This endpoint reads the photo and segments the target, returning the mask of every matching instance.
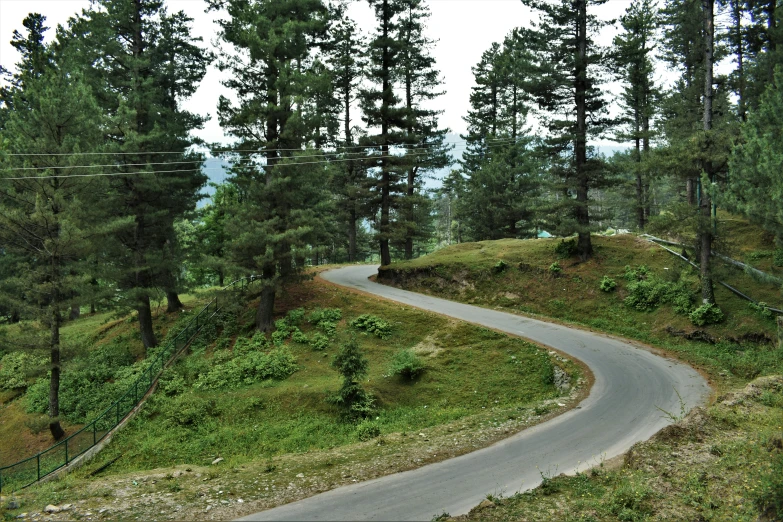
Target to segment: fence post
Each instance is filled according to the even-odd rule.
[[[68,438],[66,438],[64,442],[65,450],[65,464],[67,467],[69,459],[68,456],[68,441],[70,437]]]
[[[117,401],[116,416],[116,421],[115,426],[117,426],[119,424],[120,420],[120,400]]]
[[[97,442],[97,420],[95,421],[93,421],[93,444],[94,446]]]
[[[40,481],[41,476],[40,471],[40,454],[39,452],[36,456],[37,464],[37,481]]]

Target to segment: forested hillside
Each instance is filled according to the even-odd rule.
[[[754,302],[761,319],[743,323],[733,295],[721,286],[749,276],[725,270],[726,258],[740,259],[771,274],[783,265],[783,36],[779,0],[629,0],[607,18],[606,0],[521,0],[533,16],[491,45],[472,68],[474,80],[459,141],[442,123],[444,113],[432,105],[449,87],[434,56],[437,43],[427,0],[368,0],[374,24],[360,27],[342,0],[208,0],[190,3],[219,16],[213,41],[194,36],[193,18],[164,0],[98,0],[54,29],[44,14],[33,12],[20,21],[11,42],[21,58],[17,63],[0,63],[0,373],[14,367],[14,381],[0,383],[4,403],[34,388],[53,443],[84,418],[60,414],[73,380],[63,372],[88,339],[63,336],[63,328],[83,315],[129,317],[138,333],[125,363],[153,354],[184,305],[179,296],[255,274],[259,289],[251,324],[260,337],[274,335],[282,301],[312,275],[309,267],[334,263],[411,261],[450,245],[495,240],[560,236],[574,267],[600,266],[607,244],[594,233],[621,229],[665,239],[694,266],[669,284],[687,286],[687,314],[692,324],[718,323],[721,334],[740,323],[771,338],[781,282],[767,278]],[[215,65],[227,90],[199,115],[183,107]],[[581,320],[590,310],[550,310],[558,296],[546,302],[513,303],[523,311]],[[222,143],[206,143],[194,134],[208,119],[212,110],[226,137]],[[209,170],[220,161],[228,175],[222,183],[207,185]],[[609,142],[621,149],[610,157],[596,152]],[[493,9],[492,2],[483,2],[464,9]],[[749,230],[755,235],[752,248],[744,249]],[[647,274],[627,276],[640,286]],[[674,329],[682,329],[684,318],[673,318]],[[630,272],[645,263],[629,259]],[[625,277],[613,266],[608,278]]]

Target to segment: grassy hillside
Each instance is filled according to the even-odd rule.
[[[307,487],[320,488],[410,468],[474,450],[562,411],[577,401],[577,385],[582,375],[577,365],[519,339],[344,290],[317,279],[289,289],[278,303],[277,332],[270,337],[260,336],[251,328],[257,294],[236,295],[235,304],[201,334],[189,353],[163,375],[158,390],[139,413],[88,466],[60,480],[31,488],[18,495],[25,504],[10,515],[66,500],[84,502],[87,510],[106,502],[106,495],[136,495],[126,491],[128,482],[141,483],[141,477],[156,477],[144,494],[175,495],[185,501],[205,486],[201,477],[221,482],[220,489],[241,493],[246,510],[253,501],[259,509],[305,495],[311,490],[272,487],[301,473],[320,477]],[[348,420],[329,399],[340,388],[341,379],[331,364],[341,347],[354,337],[369,361],[369,374],[360,384],[375,398],[371,414],[364,420]],[[130,336],[129,321],[101,326],[90,350],[73,359],[67,370],[74,371],[108,350],[115,355],[123,353],[111,338]],[[9,402],[8,407],[26,408],[35,392],[35,384]],[[424,369],[412,378],[394,370],[413,361]],[[248,476],[270,480],[266,490],[247,485]],[[198,470],[172,482],[158,482],[159,476],[180,477],[184,469]],[[111,388],[118,376],[101,376],[103,387]],[[96,479],[89,475],[106,464],[112,465]],[[80,420],[82,408],[63,411]],[[139,507],[131,501],[125,508],[137,516]]]
[[[462,520],[622,520],[783,520],[783,384],[783,350],[776,346],[777,333],[774,317],[717,286],[716,298],[726,317],[716,324],[695,325],[688,313],[698,306],[698,278],[695,270],[657,246],[631,235],[609,237],[593,236],[596,256],[585,263],[567,255],[562,240],[509,240],[455,245],[418,260],[396,263],[382,270],[378,280],[408,289],[518,313],[542,316],[639,340],[663,349],[702,369],[719,392],[716,403],[700,408],[646,442],[637,444],[623,459],[605,463],[589,472],[572,477],[558,476],[556,470],[542,470],[543,485],[529,492],[502,498],[491,496]],[[769,237],[743,221],[728,217],[721,222],[727,254],[777,276],[779,272]],[[781,296],[778,284],[759,281],[737,269],[717,264],[716,277],[773,307],[781,308]]]
[[[116,399],[134,379],[146,356],[134,316],[118,318],[115,313],[104,312],[83,316],[77,320],[66,323],[61,331],[63,380],[61,387],[61,407],[64,413],[63,426],[67,434],[77,431],[83,424]],[[49,447],[52,442],[45,413],[48,394],[48,354],[45,335],[35,324],[22,323],[13,325],[0,325],[0,466],[9,464]],[[172,327],[190,316],[189,310],[198,309],[207,298],[184,294],[181,298],[187,310],[179,314],[165,315],[159,307],[155,312],[156,335],[161,339],[165,339]]]
[[[694,325],[688,314],[666,299],[667,293],[687,301],[687,309],[692,310],[698,306],[698,274],[694,269],[654,244],[632,235],[607,237],[594,236],[595,257],[582,263],[577,258],[558,253],[564,243],[559,239],[506,240],[455,245],[415,260],[395,263],[380,270],[379,281],[409,289],[480,305],[526,314],[543,316],[636,339],[669,349],[705,370],[720,383],[739,384],[763,374],[783,372],[783,361],[779,351],[772,349],[776,333],[775,318],[756,309],[721,286],[716,286],[716,299],[726,318],[717,324]],[[716,276],[751,296],[772,306],[781,307],[781,295],[777,285],[757,281],[740,270],[719,265]],[[606,277],[616,285],[609,291],[602,291],[601,283]],[[636,287],[644,293],[630,291],[639,280],[645,283]],[[637,298],[635,306],[627,301],[632,294]]]

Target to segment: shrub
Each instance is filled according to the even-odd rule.
[[[503,260],[499,260],[494,266],[493,268],[493,272],[497,274],[497,273],[501,273],[507,269],[508,265]]]
[[[380,436],[381,432],[380,428],[374,422],[364,421],[357,425],[356,433],[358,440],[363,441],[368,441]]]
[[[308,316],[308,322],[313,325],[317,326],[324,322],[330,322],[335,323],[340,321],[342,317],[342,311],[338,308],[317,308]]]
[[[774,316],[773,312],[767,308],[767,304],[764,302],[755,303],[753,302],[749,302],[748,307],[766,319],[772,319]]]
[[[45,357],[34,356],[23,352],[12,352],[7,354],[0,359],[0,390],[22,389],[28,387],[27,377],[35,371],[40,369],[45,365],[47,361]]]
[[[216,402],[213,400],[207,400],[190,393],[179,396],[171,400],[165,401],[161,404],[161,414],[169,423],[179,426],[197,426],[216,414]]]
[[[309,343],[312,349],[318,351],[322,351],[326,349],[329,345],[329,338],[324,335],[320,333],[315,333],[311,339],[310,339]]]
[[[783,267],[783,249],[776,249],[773,254],[773,262],[774,266],[779,267]]]
[[[631,282],[640,281],[646,279],[649,274],[649,269],[644,265],[640,265],[637,269],[633,269],[630,265],[626,265],[624,269],[624,277],[627,281]]]
[[[703,326],[709,324],[715,324],[724,320],[725,316],[721,309],[716,305],[707,303],[700,306],[694,310],[688,315],[692,323],[697,326]]]
[[[214,365],[206,374],[200,375],[194,386],[198,388],[209,389],[234,388],[266,379],[283,380],[298,370],[295,357],[286,347],[272,349],[269,353],[257,351],[251,351],[227,360],[225,356],[226,352],[220,352],[213,357]]]
[[[341,388],[332,396],[328,398],[328,402],[338,407],[345,418],[352,420],[366,417],[372,412],[374,399],[358,382],[368,374],[369,362],[361,351],[355,338],[351,338],[348,342],[342,345],[339,352],[331,364],[342,377],[343,381]]]
[[[289,311],[285,318],[287,323],[292,326],[297,326],[301,323],[305,316],[305,312],[303,308],[299,308],[294,310]]]
[[[664,304],[672,304],[675,313],[688,314],[692,311],[693,295],[685,282],[672,283],[650,276],[645,279],[633,280],[627,287],[629,294],[625,300],[626,304],[640,311],[651,311]]]
[[[562,269],[557,261],[554,261],[548,268],[549,272],[552,274],[556,275],[560,273],[561,273]]]
[[[318,327],[323,330],[327,337],[332,338],[336,335],[337,325],[335,322],[329,321],[323,321],[319,323]]]
[[[168,368],[161,375],[158,382],[158,386],[166,396],[173,396],[178,395],[184,392],[186,388],[186,383],[183,377],[172,369]]]
[[[603,292],[611,292],[615,289],[617,284],[615,280],[606,275],[600,280],[599,287]]]
[[[291,337],[292,341],[299,344],[309,344],[310,340],[300,329],[296,327]]]
[[[559,259],[565,259],[571,257],[575,255],[577,251],[577,247],[576,242],[573,238],[568,240],[562,240],[557,244],[555,248],[555,252]]]
[[[377,336],[382,339],[388,339],[391,335],[391,324],[384,320],[374,315],[368,314],[363,314],[350,322],[350,326],[357,329],[364,330]]]
[[[410,349],[404,349],[399,351],[394,355],[389,372],[390,375],[399,375],[405,379],[412,380],[419,376],[425,369],[425,365],[418,355]]]

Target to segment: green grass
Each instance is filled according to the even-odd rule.
[[[552,363],[548,354],[526,342],[474,326],[452,322],[445,318],[335,289],[320,283],[307,283],[299,293],[302,300],[295,303],[309,312],[317,307],[339,308],[343,315],[327,348],[323,351],[289,340],[285,344],[296,358],[299,370],[285,380],[266,380],[237,388],[214,390],[194,389],[197,377],[213,365],[216,356],[232,349],[225,339],[252,337],[251,325],[230,325],[229,331],[215,331],[211,341],[202,343],[176,364],[167,379],[185,382],[184,392],[173,396],[157,393],[133,422],[116,436],[112,444],[101,453],[96,464],[123,454],[122,460],[112,468],[117,471],[149,469],[186,463],[207,464],[220,455],[234,465],[287,454],[317,451],[356,443],[361,438],[356,424],[340,421],[340,412],[326,401],[340,386],[339,376],[330,364],[340,345],[354,335],[369,360],[370,374],[362,384],[374,397],[376,409],[368,420],[382,433],[411,432],[457,420],[483,411],[525,408],[559,395],[552,383]],[[422,375],[412,380],[390,374],[395,354],[404,348],[418,352],[426,367]],[[370,307],[376,316],[391,324],[391,334],[386,340],[348,325]],[[310,339],[322,328],[302,322],[301,331]],[[251,314],[238,310],[239,320]],[[192,414],[178,415],[184,407]],[[567,371],[576,374],[576,367],[570,366]]]
[[[783,372],[783,355],[770,344],[753,342],[754,336],[765,336],[771,340],[777,339],[774,318],[765,317],[742,300],[721,286],[715,287],[716,299],[727,318],[720,324],[696,327],[692,324],[687,315],[675,313],[673,306],[667,303],[650,311],[640,311],[626,304],[630,284],[624,277],[626,266],[647,266],[652,276],[662,281],[680,282],[691,290],[693,307],[698,302],[698,273],[659,247],[630,235],[609,237],[593,236],[595,256],[584,264],[575,258],[559,259],[555,250],[561,239],[506,240],[455,245],[415,260],[395,263],[381,271],[378,279],[401,287],[474,304],[528,314],[543,316],[635,339],[668,349],[717,377],[723,372],[728,378],[727,385],[742,383],[759,375]],[[780,307],[781,296],[778,286],[759,282],[741,271],[719,266],[717,275],[739,289],[773,306]],[[700,329],[711,342],[691,341],[681,337]],[[601,280],[607,276],[617,281],[617,287],[611,292],[601,291]],[[562,268],[561,273],[553,273],[547,268],[557,260]],[[493,269],[501,259],[509,267],[499,273]]]
[[[235,303],[217,323],[207,326],[189,352],[162,376],[160,387],[135,418],[113,438],[112,443],[95,458],[94,468],[123,455],[112,467],[114,474],[183,464],[206,465],[219,456],[232,465],[353,445],[372,432],[382,436],[418,431],[484,413],[500,412],[501,417],[527,410],[531,412],[540,401],[560,396],[553,384],[553,363],[578,378],[577,366],[550,358],[549,354],[525,341],[423,312],[344,291],[320,281],[311,281],[291,289],[278,302],[278,319],[295,309],[305,310],[298,323],[303,339],[328,339],[325,350],[285,337],[283,345],[296,359],[297,370],[287,378],[241,381],[232,377],[254,350],[269,351],[271,341],[255,339],[252,321],[257,296],[249,295]],[[144,364],[133,318],[113,319],[106,315],[82,318],[63,329],[70,353],[63,372],[62,406],[64,419],[77,423],[90,419],[130,383]],[[343,421],[338,409],[326,401],[340,386],[340,377],[330,364],[340,346],[354,335],[369,360],[370,373],[362,384],[375,398],[375,410],[363,426]],[[23,410],[31,405],[45,406],[45,380],[33,381],[25,394],[8,399],[8,407],[16,411],[10,431],[26,432]],[[413,379],[391,374],[395,357],[402,349],[415,352],[424,365],[424,371]],[[159,319],[161,337],[178,330],[175,323],[189,321],[189,313]],[[227,372],[228,380],[213,379],[210,386],[196,386],[208,373]],[[367,328],[367,319],[353,327],[351,323],[371,309],[373,328]],[[328,316],[327,309],[338,310],[341,316]]]
[[[722,398],[715,404],[680,423],[665,429],[649,441],[637,444],[627,453],[621,466],[601,466],[575,476],[545,476],[541,487],[503,499],[494,499],[497,505],[488,509],[476,509],[459,520],[530,520],[596,521],[695,520],[734,521],[779,520],[783,515],[783,490],[780,479],[783,465],[783,378],[764,379],[744,391]],[[766,518],[759,518],[760,513],[765,513]]]

